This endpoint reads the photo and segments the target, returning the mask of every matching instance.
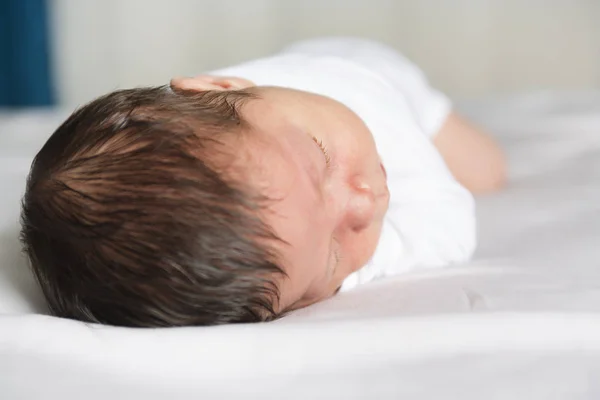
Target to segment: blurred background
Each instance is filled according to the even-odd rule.
[[[72,107],[116,88],[167,83],[171,76],[187,75],[268,54],[295,40],[327,35],[355,35],[380,40],[400,50],[420,66],[435,85],[457,100],[499,94],[543,90],[600,89],[600,0],[45,0],[0,0],[0,105],[9,106],[57,104]]]

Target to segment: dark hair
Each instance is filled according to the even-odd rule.
[[[271,320],[275,318],[279,293],[274,277],[285,274],[278,264],[273,244],[278,238],[259,217],[262,205],[258,194],[226,177],[211,160],[223,143],[224,135],[238,135],[248,126],[237,111],[241,104],[254,96],[246,91],[173,92],[168,86],[117,91],[97,99],[73,113],[52,135],[34,159],[22,204],[22,244],[52,313],[62,317],[113,325],[147,327],[204,325]]]

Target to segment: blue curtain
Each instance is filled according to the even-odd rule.
[[[46,0],[0,0],[0,107],[17,107],[50,105],[54,103],[54,97],[49,58],[50,54],[49,43],[48,17]]]

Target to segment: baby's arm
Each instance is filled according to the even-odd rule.
[[[494,140],[453,112],[448,116],[440,129],[433,139],[434,144],[443,157],[450,170],[457,180],[473,193],[486,193],[500,189],[504,185],[506,177],[506,166],[503,153]]]

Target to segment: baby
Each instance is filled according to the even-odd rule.
[[[279,54],[193,78],[175,78],[168,87],[120,90],[97,99],[74,112],[50,137],[33,162],[23,202],[21,235],[24,248],[53,315],[120,326],[154,327],[204,325],[271,320],[371,280],[404,272],[417,267],[437,267],[468,260],[476,245],[474,205],[471,193],[495,190],[505,178],[502,154],[491,140],[455,115],[446,97],[429,87],[422,73],[398,53],[382,45],[359,39],[316,39],[296,44]]]

